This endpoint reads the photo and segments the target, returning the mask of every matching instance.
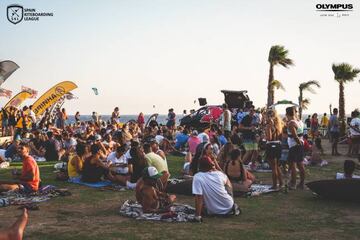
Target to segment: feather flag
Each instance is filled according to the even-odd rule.
[[[93,90],[95,95],[98,95],[98,89],[94,87],[91,89]]]
[[[29,98],[37,98],[38,91],[35,90],[28,87],[22,86],[21,89],[22,91],[26,91],[32,94],[31,95]]]
[[[4,96],[8,98],[11,98],[12,92],[12,91],[4,89],[5,88],[0,88],[0,96]]]

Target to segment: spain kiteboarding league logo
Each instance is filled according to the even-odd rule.
[[[65,94],[66,92],[64,88],[60,86],[59,86],[55,88],[55,93],[59,96],[61,96]]]
[[[7,18],[11,23],[16,24],[22,21],[23,19],[23,15],[24,11],[22,6],[15,4],[11,5],[10,4],[7,8]]]

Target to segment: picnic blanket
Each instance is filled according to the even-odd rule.
[[[5,169],[9,167],[10,165],[10,163],[6,161],[2,162],[0,164],[0,169]]]
[[[273,171],[269,168],[271,167],[266,163],[261,164],[257,165],[255,169],[252,169],[250,166],[250,164],[246,165],[244,165],[245,169],[251,172],[266,173],[270,173]]]
[[[271,189],[272,185],[254,184],[252,184],[249,192],[246,193],[246,196],[252,197],[257,196],[264,194],[266,194],[281,191],[278,189]]]
[[[74,179],[69,179],[68,182],[82,185],[94,188],[100,188],[104,190],[124,191],[127,189],[125,188],[127,187],[115,184],[114,185],[111,181],[105,180],[100,182],[92,183],[87,183],[80,180],[82,179],[78,178],[72,178]]]
[[[185,195],[192,196],[192,180],[190,179],[179,179],[173,178],[168,180],[168,184],[166,190],[166,192],[176,194],[180,194]],[[241,196],[252,197],[274,192],[278,192],[280,190],[276,189],[271,189],[272,185],[256,184],[252,184],[249,192],[240,192],[234,191],[234,196],[236,197]]]
[[[153,213],[143,213],[142,206],[138,203],[134,201],[130,200],[126,200],[123,204],[120,209],[120,215],[127,217],[134,218],[137,220],[163,221],[168,222],[186,222],[193,221],[195,216],[195,209],[189,205],[181,204],[172,204],[172,211],[168,213],[159,214]]]
[[[17,191],[12,191],[4,192],[0,194],[0,207],[5,207],[11,205],[26,205],[43,202],[50,200],[52,198],[59,196],[63,196],[70,195],[70,194],[67,190],[59,189],[58,189],[54,186],[50,185],[46,185],[46,186],[40,188],[38,192],[36,192],[29,194],[21,193]]]

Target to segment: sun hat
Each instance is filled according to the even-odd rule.
[[[159,173],[157,169],[155,167],[151,166],[150,167],[146,167],[143,171],[142,173],[142,177],[145,179],[157,179],[161,177],[162,175],[162,173]]]

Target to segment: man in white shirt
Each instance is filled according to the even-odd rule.
[[[352,153],[357,154],[359,153],[360,137],[360,123],[359,112],[358,110],[354,110],[352,113],[352,117],[353,117],[350,123],[350,132],[352,145]],[[351,152],[349,153],[350,155],[351,153]]]
[[[229,140],[231,132],[231,125],[232,115],[229,109],[228,110],[228,106],[225,102],[222,106],[223,110],[222,117],[222,124],[221,122],[223,133],[224,131],[224,136]]]
[[[32,129],[36,129],[36,124],[37,118],[36,120],[36,115],[32,109],[32,105],[30,105],[29,108],[29,116],[31,120],[32,125]]]
[[[110,165],[110,170],[115,173],[124,175],[128,173],[128,164],[127,159],[125,155],[126,148],[125,145],[123,145],[117,147],[116,151],[112,152],[108,155],[107,160]]]
[[[240,210],[234,201],[232,194],[232,187],[231,183],[228,178],[223,172],[216,170],[214,162],[209,158],[202,158],[199,164],[200,172],[196,173],[193,179],[192,191],[195,196],[195,210],[196,208],[195,219],[196,221],[201,222],[202,218],[201,219],[202,212],[210,215],[230,215],[228,214],[238,215],[240,214]]]

